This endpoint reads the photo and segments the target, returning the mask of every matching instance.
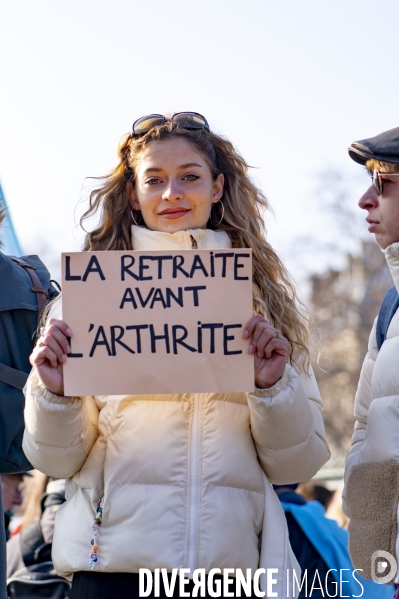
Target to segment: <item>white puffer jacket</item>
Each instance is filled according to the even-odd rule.
[[[309,480],[329,458],[321,415],[322,405],[315,380],[288,365],[282,378],[272,388],[251,393],[233,393],[75,397],[57,397],[43,387],[34,371],[29,377],[26,392],[26,429],[23,448],[27,456],[35,467],[53,476],[67,478],[67,501],[57,512],[53,549],[54,562],[58,571],[69,578],[74,571],[89,570],[93,520],[100,500],[104,496],[103,517],[98,534],[98,559],[95,570],[111,572],[138,572],[139,568],[220,568],[278,568],[278,597],[286,597],[286,569],[297,565],[289,547],[284,514],[270,483],[291,483]],[[193,236],[199,248],[231,247],[225,233],[198,230],[167,234],[134,228],[133,241],[135,249],[190,248]],[[59,304],[54,309],[54,316],[61,317]],[[262,531],[262,549],[259,557],[259,539]]]
[[[388,329],[386,339],[379,352],[377,346],[375,321],[370,335],[368,351],[363,364],[355,400],[355,430],[352,440],[352,445],[346,460],[343,506],[345,511],[350,518],[349,537],[351,557],[356,568],[362,568],[364,576],[371,578],[371,568],[372,554],[379,550],[387,551],[399,559],[398,521],[399,478],[399,309],[394,316]],[[399,243],[394,243],[384,251],[396,288],[399,289]]]

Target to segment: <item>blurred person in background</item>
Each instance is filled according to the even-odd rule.
[[[23,447],[34,466],[51,475],[67,477],[67,500],[57,512],[53,545],[53,560],[58,572],[72,580],[71,599],[106,599],[139,596],[139,569],[201,569],[207,573],[215,567],[248,570],[274,567],[279,596],[286,596],[286,576],[282,569],[298,567],[289,545],[285,516],[268,480],[279,483],[307,480],[330,458],[321,413],[323,404],[310,366],[309,351],[310,336],[296,301],[296,292],[283,265],[265,238],[264,211],[269,206],[262,192],[250,181],[247,164],[229,141],[211,131],[205,117],[196,113],[178,113],[170,117],[151,115],[136,120],[132,132],[121,139],[118,164],[92,193],[86,219],[99,211],[101,217],[95,230],[87,233],[84,250],[177,250],[253,248],[253,314],[243,332],[254,360],[253,388],[247,393],[203,393],[136,395],[133,381],[130,395],[64,397],[63,367],[70,351],[68,336],[74,335],[62,318],[61,301],[55,301],[39,342],[32,354],[33,370],[26,387],[26,428]],[[166,595],[161,583],[161,597]]]
[[[22,451],[24,397],[22,391],[31,368],[29,361],[29,356],[33,348],[39,320],[47,301],[55,297],[58,293],[50,283],[50,274],[37,256],[26,256],[22,258],[9,257],[0,251],[0,475],[4,475],[8,488],[17,488],[21,481],[21,477],[9,479],[10,475],[28,470],[32,467]],[[6,569],[5,528],[0,526],[0,599],[6,599]],[[0,206],[0,227],[5,218],[5,211]],[[0,497],[0,505],[2,510],[2,502]]]
[[[311,501],[315,500],[322,504],[326,510],[330,503],[333,496],[333,491],[320,484],[318,484],[312,481],[306,483],[302,483],[297,487],[296,492],[304,497],[307,501]]]
[[[10,537],[10,532],[9,528],[11,519],[13,515],[13,510],[17,506],[21,506],[23,501],[23,491],[22,487],[25,473],[20,473],[18,474],[4,474],[0,475],[2,500],[4,515],[4,520],[6,539],[7,541]]]
[[[30,481],[32,483],[27,487],[23,502],[24,511],[22,517],[21,527],[18,533],[13,535],[7,542],[7,579],[20,569],[38,563],[51,560],[51,546],[53,538],[55,516],[58,509],[65,500],[65,479],[52,479],[37,471],[33,471],[33,475]]]
[[[25,478],[24,483],[24,488],[23,499],[21,507],[21,516],[20,521],[14,529],[13,527],[12,536],[17,534],[24,528],[33,522],[39,519],[41,515],[41,500],[46,491],[47,484],[49,483],[49,477],[37,470],[33,470],[29,472],[30,476]]]
[[[356,567],[363,569],[363,574],[370,578],[378,574],[380,579],[399,581],[399,574],[391,564],[387,570],[388,560],[376,571],[376,552],[383,550],[399,560],[398,511],[399,485],[399,310],[399,199],[399,127],[384,132],[374,137],[354,142],[349,149],[349,154],[352,159],[366,168],[371,177],[371,184],[359,201],[359,206],[365,211],[370,233],[374,235],[386,258],[394,284],[385,296],[370,335],[368,349],[363,365],[355,399],[355,429],[350,450],[346,460],[343,506],[349,518],[349,537],[351,557]]]

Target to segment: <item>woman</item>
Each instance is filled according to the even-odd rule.
[[[211,132],[205,118],[196,113],[178,113],[169,118],[154,114],[135,121],[132,132],[120,144],[118,165],[91,194],[89,208],[83,220],[102,210],[98,227],[86,236],[84,250],[125,250],[204,249],[252,247],[253,253],[253,315],[244,331],[256,368],[252,393],[160,395],[133,395],[125,396],[63,397],[62,367],[70,350],[67,337],[74,334],[60,318],[60,302],[53,307],[31,359],[34,368],[27,386],[25,451],[34,466],[50,475],[68,478],[66,495],[68,499],[57,515],[52,555],[58,571],[69,578],[74,574],[72,597],[113,597],[112,590],[119,586],[115,596],[134,596],[140,569],[174,568],[203,569],[208,573],[212,568],[255,569],[276,567],[280,594],[287,593],[285,571],[292,561],[282,512],[269,483],[284,484],[309,480],[329,458],[321,415],[321,400],[309,365],[308,333],[296,307],[295,292],[276,253],[264,239],[262,212],[268,206],[265,198],[248,177],[246,163],[229,141]]]

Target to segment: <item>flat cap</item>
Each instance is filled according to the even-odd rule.
[[[399,127],[389,130],[371,138],[353,142],[348,149],[349,154],[352,159],[358,163],[364,165],[370,159],[399,164]]]

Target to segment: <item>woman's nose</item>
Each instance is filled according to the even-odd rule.
[[[177,200],[181,199],[183,195],[181,187],[178,181],[172,179],[170,180],[169,180],[167,185],[163,193],[163,199],[170,200]]]
[[[379,199],[379,195],[378,197],[377,191],[374,185],[371,185],[359,200],[358,204],[360,208],[368,210],[373,208],[378,205]]]

